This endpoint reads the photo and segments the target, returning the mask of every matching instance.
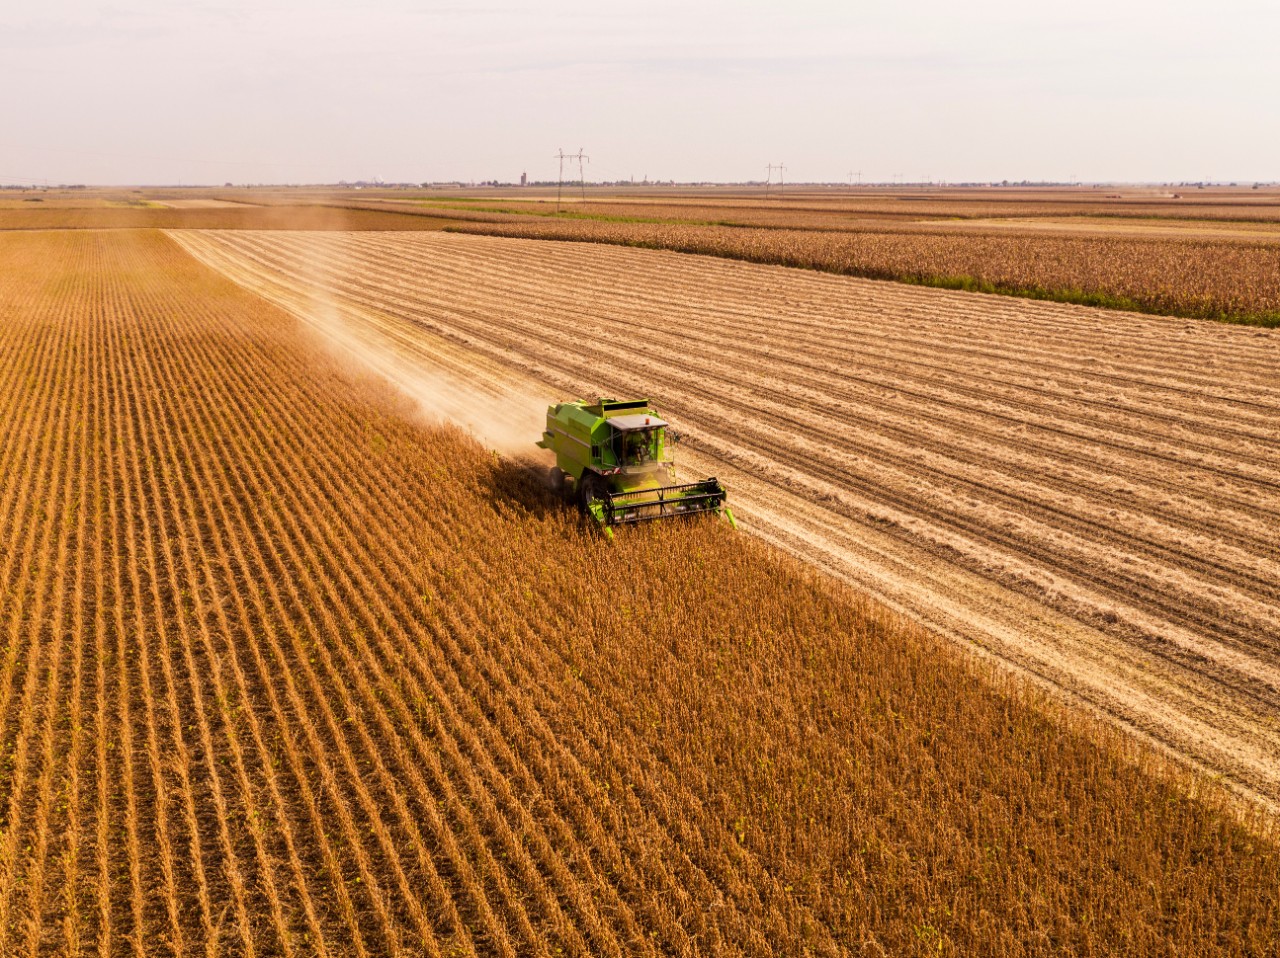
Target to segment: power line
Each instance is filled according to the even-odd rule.
[[[774,164],[770,162],[767,166],[767,175],[765,197],[768,198],[772,177],[773,170],[779,171],[779,189],[780,197],[784,192],[784,172],[786,168],[782,163]]]
[[[585,181],[583,167],[583,162],[590,162],[590,157],[583,152],[581,146],[577,154],[566,154],[561,147],[555,157],[559,160],[559,173],[557,195],[557,212],[561,211],[561,200],[564,172],[564,163],[566,159],[578,161],[580,176],[581,199],[585,202]]]

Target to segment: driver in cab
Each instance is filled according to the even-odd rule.
[[[626,435],[626,458],[628,464],[641,464],[651,459],[648,433],[638,431]]]

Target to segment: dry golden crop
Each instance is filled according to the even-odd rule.
[[[0,204],[0,230],[172,228],[207,229],[414,230],[439,229],[448,224],[448,219],[414,216],[392,210],[378,210],[309,205],[296,207],[256,206],[213,208],[168,208],[151,205],[111,205],[89,198],[77,204],[69,203],[54,205]]]
[[[836,230],[841,222],[886,220],[908,221],[934,219],[959,220],[1011,217],[1081,217],[1262,223],[1280,223],[1280,198],[1274,189],[1188,191],[1176,195],[1167,190],[1138,190],[1119,194],[1098,190],[1062,189],[886,189],[792,188],[780,194],[775,183],[770,194],[763,187],[649,188],[592,189],[583,202],[576,191],[564,190],[564,203],[558,203],[554,190],[533,193],[523,190],[489,191],[474,190],[455,193],[390,191],[359,194],[360,202],[418,203],[428,207],[499,209],[542,215],[557,209],[593,216],[630,216],[678,220]],[[353,194],[312,192],[311,200],[351,202]],[[273,193],[269,201],[295,202],[299,194]]]
[[[384,387],[328,359],[288,316],[199,265],[162,234],[120,231],[0,234],[0,809],[0,953],[447,954],[1271,954],[1280,940],[1280,854],[1212,802],[1188,798],[1186,781],[981,673],[940,644],[773,552],[715,523],[637,532],[609,545],[548,496],[528,473],[451,430],[425,427]]]
[[[660,248],[936,286],[994,292],[1190,317],[1215,318],[1280,325],[1280,244],[1108,238],[1104,235],[1080,237],[860,230],[845,232],[571,220],[473,224],[450,228],[465,232],[544,239],[588,241]]]
[[[541,396],[657,396],[685,433],[685,468],[725,480],[750,530],[824,569],[884,596],[940,631],[1047,681],[1280,812],[1280,766],[1274,762],[1277,661],[1272,635],[1280,634],[1280,494],[1272,482],[1280,341],[1268,332],[927,289],[648,250],[449,234],[185,231],[169,234],[202,262],[283,307],[494,440],[522,450],[541,429]]]

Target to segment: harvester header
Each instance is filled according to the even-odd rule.
[[[546,430],[537,445],[556,454],[556,463],[551,469],[552,483],[559,489],[571,488],[581,507],[610,533],[610,526],[707,513],[721,514],[733,525],[733,516],[726,504],[727,492],[715,478],[683,484],[677,482],[673,448],[679,438],[648,400],[619,400],[601,398],[597,403],[564,402],[548,407]]]

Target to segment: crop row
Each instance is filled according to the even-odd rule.
[[[927,285],[1015,295],[1180,316],[1280,325],[1280,245],[1174,240],[916,232],[863,229],[847,232],[584,220],[473,224],[449,227],[462,232],[552,240],[582,241],[658,248]]]
[[[1276,342],[1270,333],[964,295],[641,250],[439,234],[237,234],[181,233],[180,241],[210,264],[330,332],[335,322],[364,345],[379,344],[424,371],[433,403],[452,386],[451,411],[489,436],[528,448],[541,395],[656,395],[707,458],[698,468],[727,479],[752,528],[859,582],[941,629],[1022,666],[1273,804],[1280,794],[1272,752],[1275,673],[1277,501],[1270,467],[1280,436],[1274,427]],[[494,435],[494,423],[526,422],[523,435]]]
[[[1264,954],[1276,944],[1280,861],[1273,847],[1149,761],[1132,762],[1095,733],[988,679],[937,642],[718,523],[658,529],[604,542],[545,492],[535,477],[452,430],[424,427],[386,386],[326,357],[288,316],[202,267],[162,235],[124,232],[0,236],[0,637],[0,953],[383,955],[843,954],[878,947],[892,954],[1095,952]]]
[[[21,205],[0,206],[0,231],[21,230],[128,229],[225,229],[408,230],[438,229],[449,220],[408,215],[394,209],[366,209],[319,205],[287,206],[266,205],[218,208],[165,208],[152,205],[112,206],[102,203],[86,203],[79,206],[67,204],[44,206]]]
[[[1280,221],[1280,204],[1250,205],[1185,205],[1164,203],[1046,202],[1034,197],[992,203],[926,195],[905,195],[834,199],[802,195],[780,199],[775,192],[773,198],[729,199],[706,193],[677,198],[637,198],[618,195],[596,195],[581,201],[576,194],[559,204],[553,196],[530,200],[509,196],[436,196],[367,198],[356,204],[381,208],[410,208],[428,212],[458,214],[460,218],[499,222],[554,217],[570,221],[579,220],[654,222],[831,231],[885,228],[931,230],[958,221],[976,221],[972,227],[992,226],[987,220],[1003,221],[1000,226],[1054,226],[1065,219],[1075,226],[1091,225],[1095,233],[1119,226],[1158,225],[1205,230],[1224,223],[1248,224],[1265,239],[1275,237],[1268,225]],[[324,202],[343,202],[328,196]]]

